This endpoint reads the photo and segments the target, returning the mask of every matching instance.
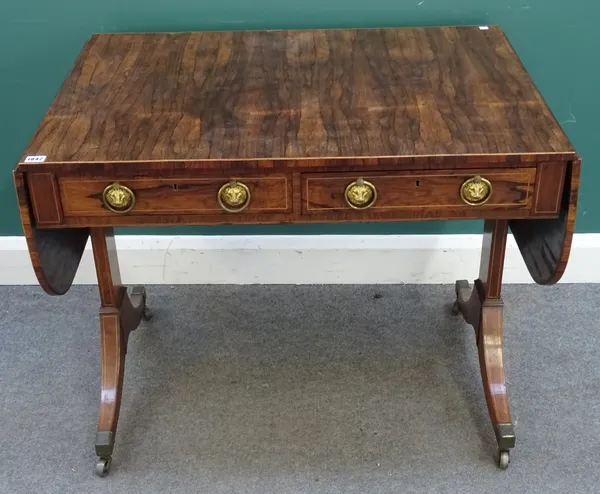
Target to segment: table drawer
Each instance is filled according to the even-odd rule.
[[[531,209],[536,176],[536,168],[519,168],[507,170],[457,170],[449,172],[437,171],[415,172],[390,172],[358,174],[342,173],[303,174],[302,208],[304,214],[322,214],[330,211],[351,210],[363,210],[384,212],[397,210],[458,209],[489,209],[493,208],[512,209]]]
[[[58,184],[63,210],[65,217],[130,215],[199,214],[216,215],[270,213],[282,213],[291,212],[291,182],[286,174],[249,177],[183,179],[175,178],[138,178],[129,180],[93,179],[85,179],[70,177],[58,177]]]

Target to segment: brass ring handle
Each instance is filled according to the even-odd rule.
[[[113,183],[105,188],[102,195],[102,199],[104,206],[114,213],[125,214],[132,210],[135,205],[136,200],[135,195],[132,190],[125,186],[118,183]]]
[[[360,178],[349,184],[345,190],[345,198],[348,205],[353,209],[362,210],[370,208],[377,201],[377,190],[373,184]]]
[[[247,208],[250,204],[251,198],[251,194],[249,188],[243,183],[235,181],[231,181],[220,188],[217,195],[218,202],[221,208],[226,211],[232,213],[240,212]]]
[[[465,181],[462,185],[460,191],[461,198],[467,205],[478,206],[484,204],[489,200],[492,194],[492,185],[490,181],[480,176],[475,176]]]

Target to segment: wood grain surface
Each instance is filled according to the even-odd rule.
[[[252,197],[249,207],[241,212],[229,213],[221,210],[217,200],[217,194],[221,186],[229,181],[228,177],[182,178],[177,173],[172,177],[119,179],[119,183],[130,188],[137,199],[132,210],[124,214],[112,212],[103,205],[102,190],[116,181],[116,177],[93,178],[70,176],[58,177],[58,205],[52,202],[53,195],[46,196],[45,208],[62,207],[63,224],[59,225],[45,224],[44,228],[155,225],[274,224],[278,223],[407,221],[445,219],[485,219],[556,218],[557,212],[533,212],[535,198],[550,203],[558,192],[558,187],[547,187],[538,192],[536,179],[540,168],[474,169],[474,170],[335,173],[308,173],[274,174],[263,176],[231,176],[249,187]],[[378,191],[377,201],[372,207],[362,210],[352,209],[345,201],[345,187],[360,177],[370,181]],[[478,174],[489,179],[493,190],[489,201],[480,205],[468,205],[461,200],[460,191],[462,183]]]
[[[475,27],[460,27],[340,30],[121,34],[97,34],[88,41],[74,67],[23,156],[45,155],[48,162],[132,162],[159,160],[217,160],[290,159],[306,161],[323,157],[348,159],[359,157],[465,156],[516,155],[529,161],[534,154],[574,154],[573,148],[540,95],[500,28],[492,26],[486,31]]]
[[[325,174],[303,174],[303,211],[307,213],[324,213],[337,210],[352,210],[346,201],[344,193],[347,185],[360,178],[367,180],[375,186],[378,194],[377,200],[368,211],[388,211],[400,209],[427,210],[461,209],[472,210],[531,208],[536,172],[535,167],[511,170],[487,170],[443,172],[370,173],[357,175],[335,173]],[[475,175],[481,175],[490,180],[492,187],[491,197],[485,204],[474,206],[464,203],[460,195],[461,184]],[[446,215],[454,212],[447,211]]]
[[[222,210],[217,199],[219,189],[231,180],[238,180],[249,188],[251,195],[250,206],[239,214],[281,213],[291,212],[292,200],[291,177],[280,174],[261,177],[253,176],[224,178],[220,177],[210,177],[194,179],[163,178],[147,179],[138,178],[122,181],[122,184],[130,188],[135,194],[136,199],[135,206],[129,215],[192,214],[231,214]],[[109,178],[84,180],[72,177],[66,177],[58,181],[65,217],[86,216],[115,216],[115,214],[102,205],[102,191],[113,182]]]
[[[485,221],[479,276],[471,290],[466,280],[461,280],[456,283],[457,304],[456,308],[463,316],[466,322],[474,327],[476,335],[482,381],[490,418],[501,450],[514,447],[514,438],[500,437],[498,425],[512,425],[504,368],[503,345],[503,302],[501,296],[502,279],[504,266],[508,225],[507,221]]]
[[[564,187],[560,203],[560,212],[557,218],[532,221],[527,221],[514,219],[509,222],[510,227],[530,274],[536,283],[546,285],[557,283],[562,277],[566,269],[570,255],[575,226],[580,179],[581,165],[581,159],[568,163]]]
[[[120,410],[123,387],[123,379],[129,334],[138,327],[144,315],[146,296],[143,287],[135,287],[130,297],[122,284],[113,228],[93,228],[90,234],[97,274],[101,305],[100,314],[101,344],[101,390],[96,442],[96,454],[101,457],[111,457],[113,449]]]
[[[65,228],[49,229],[37,228],[30,199],[25,175],[18,172],[14,174],[14,179],[23,230],[34,271],[40,285],[47,294],[54,295],[63,295],[70,289],[81,260],[89,235],[89,230],[85,228]],[[42,197],[48,203],[40,203],[40,207],[55,210],[57,205],[53,202],[53,195]]]

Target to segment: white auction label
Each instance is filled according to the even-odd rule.
[[[27,156],[24,161],[26,163],[41,163],[46,161],[47,156],[39,155],[41,156]]]

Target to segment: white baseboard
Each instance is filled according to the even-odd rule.
[[[311,235],[299,236],[117,236],[117,243],[123,282],[127,284],[395,284],[403,283],[430,284],[452,283],[457,279],[474,279],[478,274],[481,235],[405,235],[355,236]],[[570,263],[562,282],[579,283],[600,283],[600,234],[576,234],[574,240]],[[24,285],[37,283],[23,237],[0,237],[0,285]],[[507,244],[504,283],[532,283],[512,235]],[[75,284],[95,284],[96,277],[89,243],[75,280]]]

